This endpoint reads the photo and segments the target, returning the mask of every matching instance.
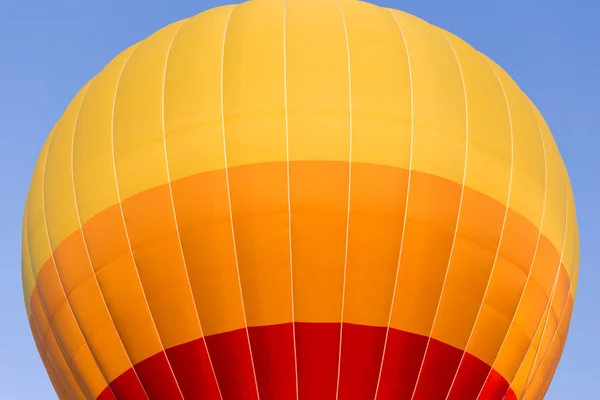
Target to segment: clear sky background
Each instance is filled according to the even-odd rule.
[[[34,165],[44,140],[76,92],[111,59],[121,51],[167,24],[229,1],[173,0],[166,1],[146,0],[0,0],[0,182],[0,253],[4,259],[0,281],[0,397],[7,400],[52,399],[56,397],[40,360],[30,333],[22,297],[20,256],[21,220],[25,199]],[[546,400],[600,400],[600,346],[600,274],[599,237],[600,215],[598,211],[600,164],[598,129],[600,122],[600,2],[593,0],[497,0],[374,0],[378,4],[401,9],[455,33],[500,64],[532,99],[546,118],[569,170],[575,193],[581,240],[580,282],[569,339],[557,373]]]

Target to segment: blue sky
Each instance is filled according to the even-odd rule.
[[[169,23],[198,13],[207,8],[228,3],[224,1],[176,0],[167,1],[139,0],[78,1],[74,0],[0,0],[0,7],[0,138],[0,177],[3,187],[0,197],[0,253],[4,257],[4,272],[0,284],[0,390],[4,399],[51,399],[55,396],[31,338],[22,299],[20,264],[20,237],[22,211],[33,167],[44,139],[76,91],[120,51]],[[500,64],[532,99],[548,121],[570,173],[575,193],[581,237],[581,266],[579,289],[569,339],[558,371],[546,400],[592,400],[600,398],[598,385],[600,349],[596,343],[600,334],[600,292],[596,285],[600,280],[600,257],[597,248],[600,215],[598,211],[600,160],[597,148],[600,144],[596,130],[600,123],[600,25],[596,19],[600,14],[600,3],[592,0],[546,1],[523,0],[485,1],[479,0],[374,0],[377,4],[402,9],[455,33]]]

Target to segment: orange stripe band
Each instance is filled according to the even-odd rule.
[[[248,326],[256,327],[290,323],[292,306],[289,272],[286,163],[262,163],[232,168],[228,171],[237,254],[233,250],[224,170],[209,172],[171,182],[179,232],[175,228],[167,185],[156,187],[123,200],[122,205],[129,237],[125,235],[118,205],[105,210],[85,223],[82,232],[74,232],[55,249],[54,259],[77,322],[109,383],[130,369],[119,355],[119,337],[134,366],[161,352],[136,273],[140,276],[152,316],[165,348],[173,348],[200,338],[199,319],[204,337],[242,329],[244,325],[235,259],[237,255]],[[465,187],[457,237],[453,237],[457,221],[461,186],[447,179],[413,171],[406,223],[403,227],[408,172],[401,168],[355,163],[352,167],[352,177],[344,322],[357,325],[386,327],[392,305],[391,329],[432,338],[439,342],[464,351],[490,365],[496,361],[499,374],[509,381],[517,372],[518,363],[504,360],[527,351],[522,341],[531,342],[549,301],[560,260],[559,251],[542,235],[535,253],[539,231],[526,219],[509,208],[500,244],[505,205]],[[348,175],[347,162],[291,162],[290,181],[293,254],[294,307],[296,322],[340,322],[344,261]],[[52,325],[63,326],[64,297],[60,294],[56,272],[49,259],[38,275],[36,289],[46,301]],[[563,304],[569,293],[569,275],[561,266],[549,320],[554,326],[561,310],[554,304]],[[391,302],[403,228],[405,241],[399,265],[397,294],[393,306]],[[177,233],[180,238],[198,315],[187,286]],[[449,271],[436,324],[432,325],[447,266]],[[498,244],[500,248],[485,301],[483,297]],[[36,302],[32,304],[33,318],[45,319]],[[513,324],[509,326],[524,288],[524,294]],[[475,327],[475,318],[483,300],[485,305]],[[97,289],[87,253],[102,293]],[[455,248],[449,265],[449,257],[453,241]],[[131,240],[133,260],[126,241]],[[100,301],[105,298],[110,315]],[[74,358],[76,347],[66,355]],[[474,336],[465,349],[471,330]],[[526,275],[531,277],[525,289]]]

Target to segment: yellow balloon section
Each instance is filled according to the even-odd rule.
[[[579,257],[578,231],[571,185],[552,135],[538,110],[499,66],[455,36],[406,13],[352,0],[253,0],[237,6],[222,6],[170,25],[118,55],[76,95],[44,145],[32,179],[23,225],[23,282],[28,315],[38,350],[60,399],[283,399],[534,400],[543,398],[557,366],[567,335],[575,295]]]

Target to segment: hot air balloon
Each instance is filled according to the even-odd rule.
[[[539,111],[504,70],[456,36],[406,13],[352,0],[257,0],[215,8],[167,26],[118,55],[75,96],[45,142],[33,175],[23,223],[22,270],[26,306],[33,337],[59,399],[220,399],[537,400],[544,396],[559,361],[567,336],[576,290],[579,256],[578,232],[573,195],[567,172],[551,133]]]

